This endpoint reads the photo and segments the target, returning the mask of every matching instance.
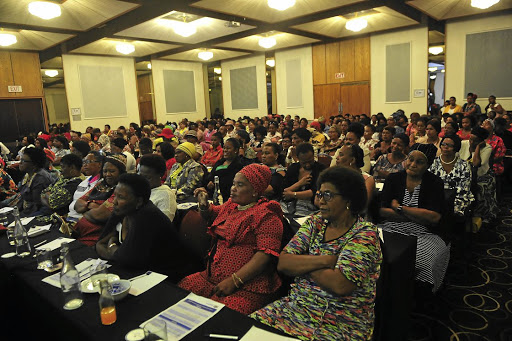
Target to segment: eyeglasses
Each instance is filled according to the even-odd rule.
[[[32,161],[23,159],[22,160],[21,158],[20,163],[32,163]]]
[[[453,144],[449,144],[445,142],[443,142],[442,141],[441,146],[444,146],[450,148],[454,148],[454,145]]]
[[[329,191],[323,191],[325,192],[318,191],[316,192],[316,196],[320,201],[322,198],[327,202],[331,201],[336,195],[342,196],[338,193],[333,193]]]
[[[97,163],[100,161],[94,160],[83,160],[83,164],[86,164]]]

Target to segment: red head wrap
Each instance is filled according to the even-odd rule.
[[[271,177],[271,173],[270,168],[264,165],[258,164],[251,164],[246,166],[240,171],[247,179],[259,196],[261,196],[270,184]]]

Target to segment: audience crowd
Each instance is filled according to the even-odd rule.
[[[373,331],[376,287],[383,259],[377,226],[391,233],[402,233],[417,236],[416,280],[433,292],[441,288],[450,258],[451,239],[459,226],[470,226],[473,233],[491,224],[496,217],[503,183],[511,183],[512,137],[511,116],[491,95],[484,111],[475,103],[476,95],[469,93],[465,104],[461,107],[452,96],[438,116],[398,111],[389,115],[343,114],[309,121],[298,116],[269,115],[265,117],[172,122],[140,126],[135,123],[113,129],[107,124],[103,128],[89,127],[84,131],[70,131],[66,125],[53,125],[50,131],[22,137],[21,145],[10,151],[3,144],[0,174],[0,206],[18,207],[22,216],[52,223],[52,227],[95,249],[100,257],[126,266],[164,272],[182,288],[223,303],[229,307],[304,340],[315,338],[326,340],[369,340]],[[198,267],[188,264],[192,251],[180,243],[180,231],[189,228],[177,208],[186,202],[195,202],[211,242],[205,262]],[[298,230],[289,226],[292,217],[307,217]],[[291,288],[285,293],[281,288],[291,282]]]

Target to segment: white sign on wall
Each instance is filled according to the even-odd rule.
[[[71,111],[72,115],[81,115],[81,109],[79,108],[71,108]]]
[[[21,93],[22,91],[22,86],[20,85],[10,85],[12,86],[8,86],[8,92],[11,93]]]
[[[414,97],[416,98],[420,98],[425,96],[425,89],[414,89]]]
[[[341,79],[345,78],[345,73],[343,72],[339,72],[341,73],[335,73],[335,79]]]

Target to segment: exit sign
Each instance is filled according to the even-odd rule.
[[[8,86],[8,92],[11,93],[21,93],[22,91],[22,86],[20,85],[10,85],[12,86]]]
[[[335,73],[335,79],[340,79],[345,78],[345,73],[343,72],[339,72],[341,73]]]

